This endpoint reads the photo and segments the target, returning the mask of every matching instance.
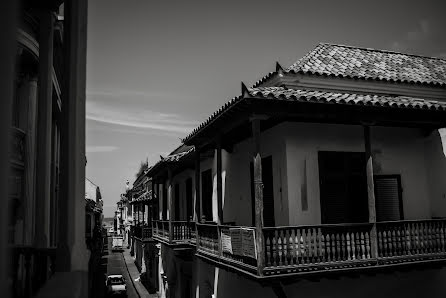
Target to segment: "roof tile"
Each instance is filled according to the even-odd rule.
[[[321,43],[312,51],[286,69],[286,72],[305,73],[353,78],[372,79],[397,82],[413,83],[446,86],[446,60],[437,58],[412,55],[399,53],[388,51],[354,47]]]

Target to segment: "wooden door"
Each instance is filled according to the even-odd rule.
[[[361,152],[319,152],[320,199],[321,207],[321,219],[323,224],[368,222],[368,203],[367,190],[366,171],[365,154]]]
[[[204,170],[201,174],[202,184],[202,191],[201,196],[202,202],[203,214],[205,217],[206,221],[213,221],[212,206],[213,185],[212,176],[212,170],[210,169],[205,171]]]
[[[275,226],[274,201],[273,175],[272,157],[273,156],[269,156],[262,159],[262,180],[264,188],[263,189],[263,206],[264,204],[263,213],[263,219],[265,227],[271,227]],[[255,226],[255,196],[254,183],[253,176],[254,178],[253,167],[252,161],[250,165],[251,189],[252,225]]]

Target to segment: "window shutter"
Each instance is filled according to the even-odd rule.
[[[401,190],[400,175],[393,175],[391,176],[375,176],[374,181],[375,186],[376,206],[377,221],[387,221],[400,220],[403,218],[401,206]]]

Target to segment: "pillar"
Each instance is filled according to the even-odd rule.
[[[35,240],[37,247],[48,247],[50,234],[50,218],[51,178],[52,140],[52,107],[53,103],[52,96],[53,42],[54,30],[54,14],[49,10],[41,10],[40,15],[39,51],[38,86],[38,97],[37,136],[38,140],[37,145],[36,168],[37,172],[36,179],[36,205]]]
[[[202,203],[200,193],[200,153],[197,147],[196,151],[195,162],[195,220],[196,222],[200,222],[202,214]]]
[[[173,239],[173,235],[172,218],[173,212],[172,214],[173,208],[172,188],[172,173],[171,169],[168,169],[168,190],[167,194],[168,208],[167,216],[169,221],[169,241],[170,243]]]
[[[25,129],[26,133],[26,139],[25,144],[26,148],[25,169],[25,182],[26,187],[25,191],[26,205],[26,209],[24,235],[25,244],[32,245],[34,241],[34,228],[35,216],[34,212],[35,208],[35,181],[36,177],[35,168],[36,163],[35,160],[36,131],[37,111],[37,77],[32,74],[27,82],[27,98],[26,102],[28,106],[27,109],[27,125]]]
[[[222,151],[221,138],[219,138],[217,142],[216,154],[217,160],[216,179],[217,177],[217,204],[218,218],[217,223],[222,225],[223,221],[223,202],[222,185]]]
[[[374,187],[373,166],[373,162],[371,146],[370,135],[370,126],[366,125],[364,127],[364,137],[366,160],[366,171],[367,183],[368,203],[369,219],[369,223],[372,223],[372,228],[370,234],[371,256],[373,258],[377,258],[378,256],[377,234],[376,227],[376,215],[375,198]]]
[[[87,15],[88,5],[87,0],[66,0],[64,7],[64,50],[65,76],[63,90],[61,126],[61,170],[60,181],[61,188],[59,204],[59,216],[58,220],[59,236],[56,264],[56,271],[77,271],[82,273],[87,272],[89,255],[85,242],[85,203],[83,199],[85,195],[85,167],[86,163],[85,150],[86,66],[87,32]],[[84,293],[85,298],[88,293]]]
[[[252,132],[254,144],[253,160],[254,168],[254,179],[255,201],[255,216],[256,236],[257,256],[257,260],[258,274],[263,276],[263,270],[265,263],[264,253],[263,224],[263,192],[262,169],[260,149],[260,119],[252,119]]]

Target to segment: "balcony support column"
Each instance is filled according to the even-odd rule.
[[[202,214],[202,203],[200,193],[200,153],[197,147],[195,157],[195,221],[196,223],[200,222],[200,221]]]
[[[168,206],[168,210],[169,230],[169,242],[172,242],[173,238],[172,222],[173,212],[173,207],[172,188],[172,171],[169,167],[168,172],[168,192],[167,196]]]
[[[254,174],[255,206],[255,215],[256,235],[257,257],[257,263],[258,273],[261,277],[263,274],[263,269],[265,265],[264,249],[263,228],[263,192],[262,169],[260,149],[260,119],[256,118],[252,118],[252,131],[254,147],[253,154]]]
[[[368,202],[369,222],[373,225],[370,234],[371,258],[378,258],[378,244],[377,240],[376,219],[375,195],[374,188],[373,165],[373,160],[372,155],[370,135],[370,125],[364,125],[364,137],[366,160],[366,172],[367,182]]]
[[[218,218],[217,223],[222,225],[223,221],[223,204],[222,183],[222,144],[221,137],[218,137],[217,141],[216,152],[216,159],[217,157],[216,164],[217,188],[217,200]]]
[[[222,187],[222,143],[221,137],[219,134],[217,141],[216,151],[217,163],[216,176],[217,174],[217,206],[218,218],[217,222],[218,226],[217,230],[218,234],[218,239],[219,255],[222,256],[221,234],[220,231],[221,231],[220,226],[223,222],[223,200]]]
[[[86,0],[65,1],[64,10],[64,68],[65,74],[63,88],[64,100],[62,104],[61,131],[61,148],[60,199],[58,203],[59,214],[58,219],[58,243],[56,261],[56,271],[62,272],[71,271],[82,271],[82,279],[84,283],[75,285],[79,288],[79,296],[87,296],[87,278],[89,254],[85,242],[85,202],[79,198],[85,197],[85,168],[86,164],[85,145],[85,117],[86,89],[86,60],[87,38],[87,14],[88,4]]]

